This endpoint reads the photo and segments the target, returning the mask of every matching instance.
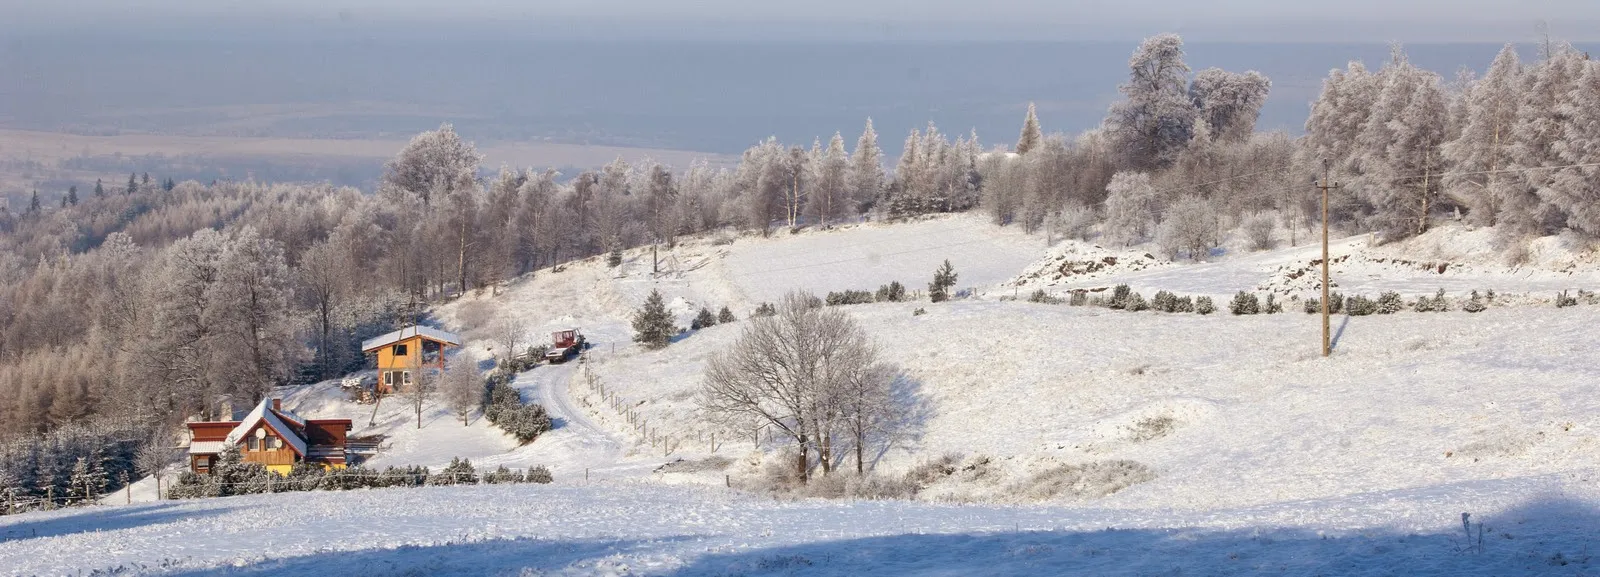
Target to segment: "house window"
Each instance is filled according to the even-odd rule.
[[[403,381],[404,385],[408,385],[412,384],[412,374],[408,371],[402,371]]]
[[[258,450],[257,439],[253,436],[249,436],[247,439],[247,450],[252,451]]]
[[[402,357],[407,356],[408,352],[407,345],[403,344],[397,344],[392,347],[392,355],[398,357]]]

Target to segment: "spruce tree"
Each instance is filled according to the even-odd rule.
[[[698,330],[717,325],[717,317],[707,308],[702,308],[691,322],[691,329]]]
[[[164,191],[168,192],[172,191],[175,187],[175,181],[169,176],[165,181],[163,185]]]
[[[1030,102],[1025,120],[1015,151],[1018,155],[1024,155],[1038,147],[1043,139],[1042,132],[1037,117],[1034,103]]]
[[[77,187],[73,185],[69,187],[65,201],[72,206],[76,206],[78,203]]]
[[[102,179],[97,178],[94,193],[97,198],[105,198],[105,193]]]
[[[737,319],[728,307],[723,306],[717,316],[717,324],[725,324],[735,322]]]
[[[39,214],[42,210],[37,190],[33,190],[28,211],[31,214]]]
[[[932,302],[943,302],[950,298],[949,290],[956,284],[958,276],[949,260],[945,260],[941,267],[937,270],[929,287],[930,298]]]
[[[142,175],[141,185],[147,187],[150,182],[150,178],[148,172],[144,172]]]
[[[137,181],[135,173],[130,173],[125,189],[124,194],[129,195],[137,190]]]
[[[615,248],[608,254],[607,261],[607,265],[612,268],[615,268],[621,265],[623,261],[623,256],[621,248]]]
[[[632,326],[635,332],[634,341],[642,344],[651,349],[659,349],[667,346],[676,330],[672,317],[666,309],[664,300],[658,290],[653,290],[641,309],[636,312],[632,321]]]

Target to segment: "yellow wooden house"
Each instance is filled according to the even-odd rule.
[[[447,347],[459,347],[462,343],[461,337],[452,333],[423,326],[410,326],[363,342],[362,349],[365,354],[375,355],[378,374],[376,390],[379,394],[389,394],[406,388],[419,378],[422,370],[443,370],[445,366],[444,353]]]

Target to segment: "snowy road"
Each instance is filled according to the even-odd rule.
[[[491,467],[502,465],[519,468],[535,465],[544,465],[550,468],[559,482],[577,481],[589,476],[593,478],[614,478],[640,476],[661,463],[655,461],[645,462],[630,462],[625,456],[625,444],[591,419],[583,407],[573,401],[570,392],[571,383],[580,373],[576,362],[557,365],[543,365],[518,375],[513,385],[522,395],[525,401],[541,404],[552,419],[554,428],[528,445],[517,448],[507,453],[483,458],[481,463]]]

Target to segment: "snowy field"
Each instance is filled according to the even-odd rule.
[[[556,485],[459,487],[276,495],[133,505],[0,517],[0,574],[87,574],[97,569],[134,574],[566,575],[1151,574],[1216,575],[1595,574],[1589,552],[1600,549],[1600,402],[1594,345],[1600,305],[1556,309],[1547,302],[1560,289],[1600,289],[1597,257],[1555,238],[1538,240],[1514,263],[1495,253],[1491,231],[1446,227],[1400,245],[1369,247],[1365,236],[1334,244],[1336,290],[1373,296],[1386,289],[1413,295],[1490,289],[1510,296],[1484,311],[1335,317],[1336,353],[1330,360],[1318,356],[1320,325],[1291,300],[1284,315],[1226,315],[1226,299],[1238,290],[1274,291],[1287,300],[1312,294],[1317,246],[1219,254],[1205,264],[1167,262],[1150,247],[1106,248],[1069,240],[1053,245],[965,214],[898,225],[871,224],[721,242],[694,238],[657,254],[631,250],[618,268],[592,258],[438,308],[435,316],[483,358],[495,353],[494,323],[516,319],[534,344],[559,328],[580,327],[596,344],[586,364],[536,367],[515,380],[525,399],[546,405],[557,428],[523,447],[478,417],[466,426],[435,404],[425,407],[422,430],[403,398],[378,408],[345,402],[331,383],[291,392],[285,405],[312,418],[351,417],[357,433],[390,438],[371,465],[441,465],[460,455],[483,467],[549,465]],[[946,257],[977,297],[948,303],[884,303],[846,307],[902,371],[900,421],[868,454],[878,473],[892,476],[947,455],[957,471],[934,481],[912,502],[780,502],[724,488],[725,477],[752,479],[782,451],[782,441],[705,418],[694,400],[706,359],[738,338],[740,323],[688,332],[663,351],[647,352],[630,343],[629,315],[653,288],[661,291],[682,326],[700,308],[730,307],[738,317],[790,290],[870,290],[895,279],[917,291]],[[1010,300],[1039,289],[1057,293],[1122,283],[1150,297],[1158,289],[1220,298],[1216,315],[1138,313]],[[1053,470],[1111,462],[1132,464],[1147,474],[1106,497],[1094,490],[1039,492]],[[676,459],[724,462],[692,473],[655,470]],[[135,487],[135,501],[154,496],[147,479]],[[1464,536],[1461,513],[1471,513],[1473,538]]]
[[[722,489],[633,484],[447,487],[237,497],[0,517],[0,575],[345,575],[349,576],[604,575],[739,576],[822,575],[1590,575],[1599,522],[1593,476],[1520,477],[1239,508],[1122,510],[1093,507],[1004,507],[895,502],[779,502],[734,494]],[[1471,512],[1472,539],[1462,530],[1462,512]]]

